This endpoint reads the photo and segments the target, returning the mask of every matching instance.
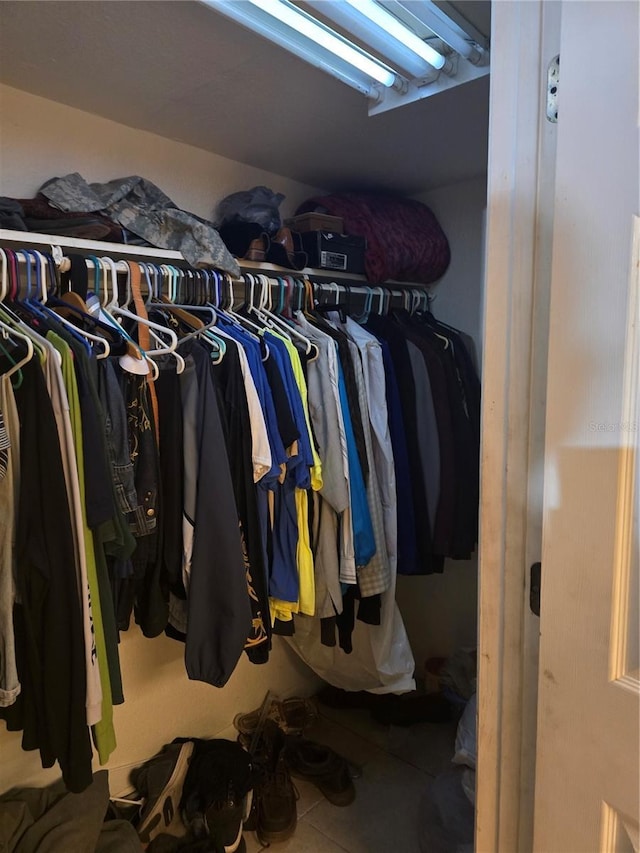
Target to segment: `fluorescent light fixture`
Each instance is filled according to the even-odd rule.
[[[205,5],[369,97],[369,114],[374,115],[421,99],[488,74],[488,41],[478,30],[463,30],[464,20],[439,8],[450,6],[443,0],[436,6],[432,0],[303,0],[304,9],[289,0],[199,0]],[[447,52],[443,55],[428,42],[434,34],[469,61],[460,63]],[[318,19],[308,12],[308,8],[318,13]],[[339,31],[324,22],[335,24]]]
[[[358,13],[366,17],[390,37],[406,47],[424,60],[435,69],[440,70],[445,66],[446,58],[439,53],[410,30],[393,15],[373,0],[343,0]]]
[[[252,5],[270,15],[327,50],[384,86],[391,87],[395,84],[397,75],[349,42],[285,0],[248,0]]]

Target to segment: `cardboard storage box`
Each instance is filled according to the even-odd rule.
[[[363,236],[347,235],[324,231],[312,231],[301,234],[303,246],[308,255],[308,266],[319,269],[326,269],[360,274],[364,274],[364,265],[366,245],[366,240]]]
[[[342,218],[325,214],[313,212],[297,215],[289,219],[285,220],[284,224],[292,229],[301,233],[312,231],[324,231],[342,234],[343,230],[343,222]]]

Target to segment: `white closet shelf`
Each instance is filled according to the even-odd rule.
[[[153,261],[187,263],[181,252],[157,248],[83,239],[64,236],[4,229],[0,229],[0,246],[8,244],[38,247],[51,251],[55,246],[64,249],[74,249],[97,255],[105,255],[116,258],[137,258],[143,260]],[[324,269],[307,268],[297,271],[274,264],[238,259],[242,271],[294,276],[306,276],[318,281],[352,284],[356,286],[373,286],[364,275]],[[412,288],[429,289],[430,285],[414,282],[389,280],[381,283],[382,286],[396,288]]]
[[[185,259],[180,252],[111,242],[90,240],[65,236],[12,230],[6,229],[0,229],[0,242],[36,246],[47,248],[58,246],[63,249],[77,249],[95,254],[110,255],[119,255],[123,257],[136,257],[169,261],[173,260],[185,263]]]

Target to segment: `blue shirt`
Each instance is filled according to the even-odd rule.
[[[376,549],[372,522],[368,504],[364,479],[358,455],[353,428],[350,416],[342,365],[338,362],[338,383],[340,403],[344,422],[347,447],[349,477],[355,560],[358,567],[366,566],[375,554]]]
[[[262,364],[262,358],[259,341],[254,340],[247,332],[221,317],[221,325],[226,333],[240,343],[246,355],[249,368],[264,416],[272,458],[272,468],[260,481],[261,485],[271,488],[280,475],[280,466],[286,462],[287,456],[278,429],[274,403],[269,385]]]
[[[294,375],[290,357],[284,342],[269,332],[265,332],[265,339],[274,358],[280,370],[296,427],[300,436],[298,443],[298,456],[292,466],[295,471],[296,486],[307,490],[310,486],[310,469],[313,464],[313,458],[301,395]]]

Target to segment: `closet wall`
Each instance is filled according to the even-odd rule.
[[[202,216],[211,217],[218,199],[236,190],[262,183],[287,195],[280,211],[288,216],[302,200],[322,190],[298,182],[6,86],[0,85],[0,195],[30,198],[47,178],[76,170],[89,180],[102,181],[137,172],[155,182],[179,205]],[[237,710],[249,710],[260,703],[268,687],[283,695],[308,695],[314,692],[320,680],[277,637],[271,662],[263,668],[250,665],[244,658],[227,686],[221,690],[186,679],[180,645],[164,637],[146,641],[134,626],[120,642],[126,703],[114,711],[118,746],[110,763],[112,790],[121,789],[128,770],[178,734],[211,736],[225,731]],[[433,191],[418,197],[433,208],[451,242],[452,266],[436,288],[437,298],[433,307],[438,317],[470,333],[480,349],[482,302],[482,229],[486,182],[482,178]],[[476,645],[476,562],[448,562],[443,576],[399,578],[398,600],[410,636],[419,673],[427,656],[449,654],[460,645]],[[20,736],[0,728],[0,791],[19,783],[43,783],[58,776],[57,770],[41,771],[37,755],[20,750]]]
[[[316,193],[319,189],[162,137],[114,122],[83,111],[0,84],[0,107],[2,118],[0,130],[0,194],[14,197],[32,197],[47,178],[78,171],[89,181],[103,181],[137,173],[156,183],[176,204],[201,216],[211,218],[218,200],[237,190],[263,184],[284,193],[286,197],[280,208],[284,215],[290,215],[301,201]]]

